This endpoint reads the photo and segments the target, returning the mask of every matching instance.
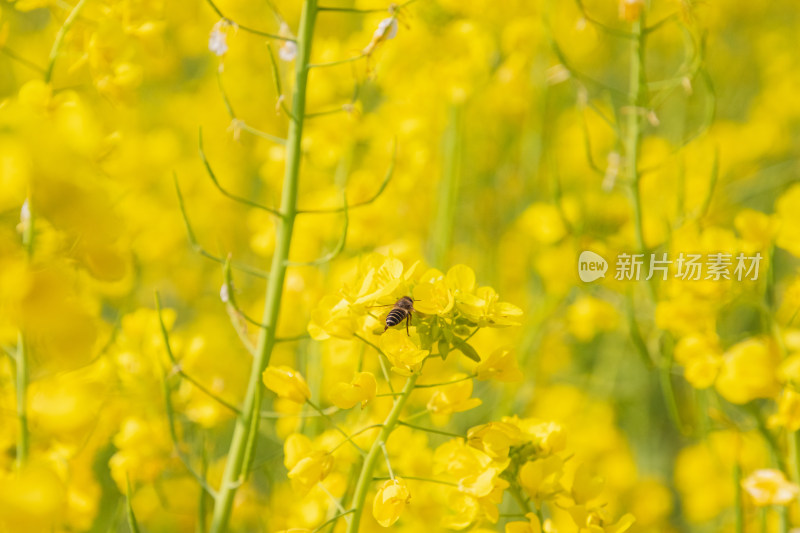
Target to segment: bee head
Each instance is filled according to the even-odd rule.
[[[396,306],[404,309],[411,310],[413,309],[413,304],[414,300],[410,297],[408,296],[404,296],[396,302]]]

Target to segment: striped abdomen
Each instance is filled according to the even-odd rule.
[[[408,314],[407,310],[400,308],[393,308],[388,314],[385,321],[386,325],[385,330],[398,324],[405,320]]]

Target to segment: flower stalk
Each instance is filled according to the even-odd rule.
[[[399,417],[415,385],[419,374],[412,374],[408,379],[401,393],[397,398],[389,414],[383,424],[381,431],[373,443],[363,462],[354,493],[351,508],[354,514],[351,521],[348,525],[347,533],[358,533],[361,517],[363,513],[367,494],[370,485],[373,480],[373,472],[379,458],[382,454],[382,450],[391,433],[398,424]]]
[[[16,353],[16,366],[15,364],[16,382],[15,386],[16,394],[16,411],[18,423],[18,437],[16,451],[16,463],[18,467],[22,467],[26,463],[29,449],[29,435],[27,409],[27,391],[29,379],[28,360],[28,347],[23,333],[20,331],[18,335],[18,345]]]
[[[304,0],[297,39],[298,50],[295,68],[295,81],[292,100],[292,119],[289,124],[288,139],[286,145],[286,161],[275,250],[267,286],[263,319],[264,327],[260,331],[241,414],[237,419],[221,483],[215,503],[210,528],[211,533],[223,533],[227,528],[236,491],[247,475],[247,462],[244,458],[253,456],[260,418],[259,412],[263,390],[260,377],[268,364],[276,341],[276,333],[283,289],[295,219],[297,214],[297,199],[301,157],[301,144],[305,114],[306,90],[313,33],[317,12],[317,0]]]

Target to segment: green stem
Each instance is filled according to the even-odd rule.
[[[785,504],[777,507],[777,509],[779,516],[779,531],[782,533],[788,533],[790,524],[789,519],[788,512],[788,508]]]
[[[454,482],[429,478],[402,475],[398,475],[398,477],[404,480],[408,480],[424,482],[443,485],[454,487],[458,487],[460,485]],[[374,477],[372,481],[384,481],[392,479],[396,479],[392,477]]]
[[[433,428],[428,428],[408,423],[404,421],[398,421],[398,424],[407,427],[430,433],[456,438],[465,439],[465,436],[458,434]]]
[[[450,250],[453,236],[461,177],[461,136],[462,110],[460,106],[451,107],[450,120],[444,137],[443,156],[443,173],[439,191],[438,209],[434,223],[432,247],[432,264],[437,267],[443,268]]]
[[[742,499],[741,476],[741,467],[738,461],[738,456],[734,465],[734,491],[735,496],[734,501],[735,523],[735,533],[744,533],[744,513]]]
[[[791,431],[788,438],[794,473],[794,479],[795,483],[800,483],[800,431]],[[798,502],[800,502],[800,494],[798,494]]]
[[[628,182],[632,188],[632,204],[636,244],[640,253],[645,253],[641,200],[638,166],[641,138],[639,110],[644,102],[646,83],[644,77],[644,35],[642,31],[643,23],[641,19],[633,23],[632,31],[630,63],[627,123],[625,145],[625,150],[627,161]]]
[[[628,182],[631,188],[631,198],[636,246],[639,254],[647,255],[643,224],[643,214],[640,184],[639,159],[642,138],[640,113],[645,107],[647,96],[646,92],[647,84],[645,73],[645,47],[646,35],[643,9],[640,19],[632,23],[632,34],[630,54],[627,123],[624,142],[626,158],[626,165]],[[666,353],[662,353],[659,361],[661,386],[668,412],[674,423],[681,433],[686,434],[687,430],[683,426],[680,415],[671,376],[673,363],[671,349]],[[646,282],[650,302],[656,302],[656,290],[653,282]],[[634,344],[638,346],[637,339],[632,338]]]
[[[526,513],[530,512],[530,506],[528,501],[524,497],[519,487],[513,482],[509,488],[509,491],[513,498],[517,503],[523,512]]]
[[[18,467],[22,467],[26,463],[29,449],[29,438],[27,408],[27,390],[29,381],[28,358],[28,347],[23,333],[19,331],[18,338],[18,346],[16,356],[16,408],[18,423],[18,429],[19,433],[17,443],[16,456],[16,460]]]
[[[224,533],[227,529],[236,490],[247,474],[244,462],[247,449],[253,451],[258,432],[260,403],[261,376],[269,362],[276,339],[276,331],[290,247],[297,207],[298,186],[302,153],[301,144],[305,113],[307,78],[313,32],[317,13],[317,0],[304,0],[300,21],[297,43],[298,51],[295,69],[295,82],[292,100],[293,115],[297,119],[290,121],[286,149],[286,162],[275,250],[266,293],[263,322],[266,327],[260,331],[241,416],[237,419],[221,483],[215,504],[210,529],[210,533]]]
[[[327,420],[334,429],[343,436],[344,436],[346,441],[350,443],[355,449],[359,453],[363,456],[367,453],[352,440],[352,436],[347,434],[332,418],[332,417],[323,411],[319,406],[314,403],[308,398],[305,402],[314,409],[318,413]]]
[[[44,81],[50,84],[56,60],[58,56],[65,37],[67,33],[77,19],[80,12],[88,1],[86,0],[80,0],[69,14],[56,35],[53,45],[50,52],[48,64],[45,74]]]
[[[373,472],[378,459],[382,452],[381,445],[385,443],[396,426],[404,406],[414,387],[419,374],[413,374],[408,379],[400,395],[396,400],[384,423],[381,431],[373,443],[363,463],[356,486],[351,507],[355,511],[347,529],[347,533],[358,533],[367,493],[370,485],[373,480]]]

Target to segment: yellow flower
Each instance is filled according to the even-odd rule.
[[[33,463],[3,479],[0,485],[0,527],[3,531],[32,532],[57,530],[62,519],[66,504],[66,490],[61,478],[46,464]]]
[[[742,488],[751,496],[756,506],[779,505],[786,505],[792,501],[797,496],[800,491],[800,487],[794,483],[787,481],[784,475],[781,471],[774,469],[761,469],[754,472],[742,481]]]
[[[458,530],[462,530],[467,528],[476,522],[481,509],[479,502],[476,498],[458,491],[450,493],[445,511],[448,513],[443,517],[441,525],[449,529]]]
[[[35,79],[25,83],[19,90],[19,100],[23,105],[28,106],[41,112],[43,112],[48,109],[52,101],[52,86],[39,79]]]
[[[784,427],[790,431],[795,431],[800,430],[800,393],[788,387],[783,389],[782,395],[778,403],[778,411],[769,417],[768,424],[771,427]]]
[[[778,377],[782,383],[789,383],[796,386],[800,385],[800,354],[795,353],[788,356],[780,363],[778,370]]]
[[[754,252],[765,249],[774,238],[778,224],[775,218],[760,212],[750,209],[744,209],[737,214],[734,220],[734,225],[744,242],[744,251],[750,252]]]
[[[566,234],[567,230],[560,212],[557,206],[547,203],[535,203],[529,207],[522,215],[519,222],[523,230],[538,242],[544,244],[553,244],[561,240]]]
[[[599,476],[593,475],[590,469],[586,463],[582,463],[575,471],[573,483],[571,490],[572,498],[577,505],[585,505],[599,495],[603,487],[604,483],[603,479]]]
[[[521,487],[528,493],[531,498],[538,500],[552,499],[564,491],[560,481],[563,474],[563,460],[559,457],[555,455],[550,456],[526,462],[519,471],[519,482]]]
[[[465,293],[470,293],[475,289],[476,279],[474,271],[469,267],[462,264],[453,266],[449,269],[445,277],[447,287],[456,294]]]
[[[342,409],[350,409],[360,402],[363,409],[369,401],[375,397],[377,388],[377,383],[373,374],[369,372],[358,372],[350,383],[346,383],[340,382],[335,385],[330,395],[333,404]]]
[[[528,513],[524,516],[528,517],[528,522],[520,521],[510,522],[505,525],[505,533],[541,533],[542,527],[539,519],[535,513]]]
[[[278,397],[290,400],[297,403],[303,403],[310,398],[310,391],[303,377],[289,367],[285,366],[276,367],[268,366],[262,375],[263,381],[266,387],[276,393]]]
[[[412,327],[410,336],[403,330],[388,330],[381,335],[379,345],[392,364],[392,370],[403,375],[410,375],[418,370],[421,366],[422,362],[429,354],[429,350],[423,350],[419,348],[419,337],[416,333],[416,329]]]
[[[333,337],[345,339],[351,339],[358,326],[357,320],[351,309],[349,302],[338,295],[328,295],[323,298],[312,312],[310,321],[308,325],[308,331],[311,337],[316,340],[323,340]]]
[[[757,398],[769,398],[774,396],[781,390],[776,376],[777,364],[777,356],[772,345],[761,339],[752,338],[732,346],[724,355],[724,361],[716,382],[716,390],[727,400],[736,404],[743,404]]]
[[[473,447],[467,446],[461,439],[454,439],[444,443],[437,448],[434,453],[434,473],[447,473],[460,478],[484,471],[492,462],[492,458],[485,453]]]
[[[455,299],[457,307],[466,317],[474,322],[480,327],[502,327],[522,324],[519,318],[522,314],[522,310],[513,304],[506,302],[499,302],[499,295],[490,287],[481,287],[473,294],[462,292],[455,292]]]
[[[497,349],[474,368],[477,375],[477,379],[482,380],[494,379],[503,382],[513,382],[523,380],[523,375],[518,367],[516,358],[512,350],[506,347],[502,347]]]
[[[431,269],[423,275],[422,279],[427,279],[434,278],[429,281],[422,282],[416,285],[413,290],[414,306],[417,311],[427,314],[443,316],[448,314],[452,311],[454,304],[454,299],[453,292],[450,290],[444,277],[439,271]]]
[[[567,510],[578,527],[578,533],[622,533],[631,527],[636,519],[630,514],[625,514],[615,523],[606,525],[607,520],[604,515],[604,510],[600,508],[596,509],[590,508],[583,506],[574,506]]]
[[[518,425],[527,438],[536,446],[538,450],[545,454],[549,454],[556,453],[565,449],[566,445],[566,433],[561,425],[555,422],[543,421],[531,418],[525,419],[519,419],[515,417],[504,417],[502,421]]]
[[[469,445],[485,453],[494,460],[503,460],[507,458],[511,447],[516,446],[522,443],[522,434],[519,428],[515,425],[503,422],[489,422],[489,423],[474,427],[469,430],[467,436],[467,441]]]
[[[507,481],[499,477],[503,470],[492,466],[483,471],[474,473],[460,479],[458,485],[459,490],[463,492],[479,499],[489,497],[498,489],[503,490],[510,485]]]
[[[392,525],[397,521],[410,500],[410,492],[406,483],[403,479],[397,477],[393,480],[388,480],[381,484],[375,496],[373,504],[373,515],[376,521],[383,527],[388,527]]]
[[[688,382],[698,389],[703,389],[713,385],[723,361],[722,354],[715,338],[700,334],[694,334],[682,338],[675,347],[674,355],[676,362],[686,367],[684,373]]]
[[[570,332],[580,341],[587,342],[594,338],[597,334],[603,331],[610,331],[617,327],[618,317],[616,309],[609,303],[590,296],[583,296],[576,300],[567,310],[567,326]]]
[[[775,205],[776,215],[780,223],[776,241],[776,245],[788,251],[797,257],[800,257],[800,184],[796,184],[791,187],[777,200]]]
[[[437,415],[447,415],[468,410],[481,405],[482,401],[477,398],[471,398],[473,387],[472,379],[467,379],[459,382],[437,387],[430,399],[427,405],[428,410]],[[466,377],[463,373],[453,375],[453,381]]]
[[[284,464],[289,471],[288,476],[291,481],[293,489],[302,494],[306,493],[318,483],[325,479],[330,472],[333,465],[333,458],[329,453],[314,449],[309,438],[301,434],[291,434],[284,443]]]
[[[378,254],[374,254],[367,258],[362,266],[359,278],[361,282],[359,287],[347,292],[348,299],[355,305],[368,305],[380,299],[391,299],[396,300],[401,297],[409,294],[408,285],[416,269],[418,261],[405,271],[401,260],[391,257],[385,257]]]

